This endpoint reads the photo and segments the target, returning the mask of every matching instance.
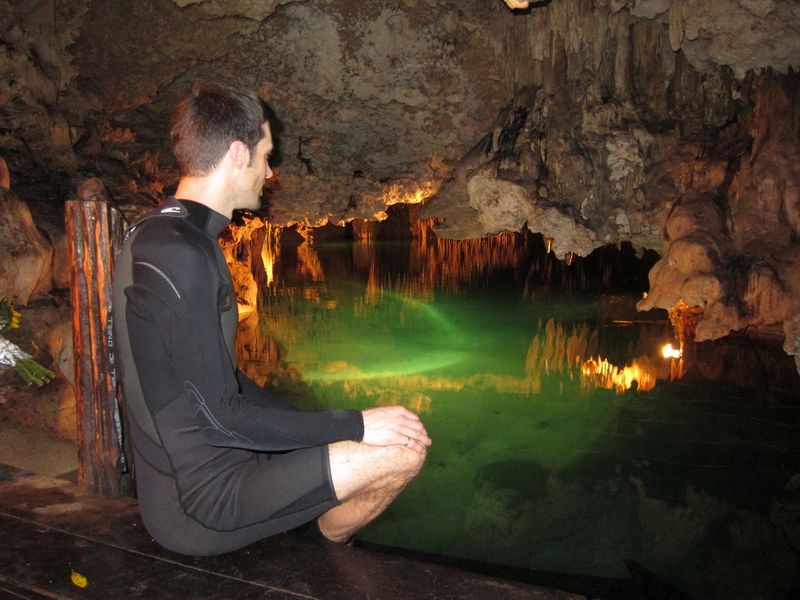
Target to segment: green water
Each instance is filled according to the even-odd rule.
[[[388,244],[318,243],[310,251],[317,267],[309,270],[309,250],[284,249],[276,268],[276,280],[262,289],[259,311],[242,321],[240,348],[243,368],[271,387],[307,406],[359,408],[399,403],[419,411],[433,440],[424,472],[382,517],[358,534],[358,540],[412,551],[511,567],[517,572],[573,574],[604,579],[630,579],[633,562],[664,584],[700,598],[789,598],[800,575],[800,385],[792,361],[780,353],[778,343],[744,339],[687,347],[683,364],[660,357],[660,345],[677,340],[665,314],[635,313],[643,280],[626,280],[614,258],[565,266],[525,248],[517,259],[435,278],[413,242]],[[651,390],[640,381],[623,391],[598,387],[598,379],[581,377],[581,367],[588,358],[605,359],[620,369],[637,361],[656,381]]]

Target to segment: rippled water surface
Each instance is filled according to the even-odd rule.
[[[346,242],[284,245],[261,284],[258,310],[241,320],[240,366],[262,383],[306,406],[359,408],[402,403],[420,413],[433,439],[426,468],[387,513],[359,534],[359,540],[426,553],[505,566],[544,582],[546,573],[574,574],[599,581],[644,577],[659,589],[706,598],[789,598],[800,571],[800,388],[793,362],[780,352],[780,341],[742,338],[685,347],[683,360],[662,358],[662,344],[679,342],[666,314],[638,314],[633,307],[647,283],[631,274],[637,262],[626,250],[565,265],[554,260],[535,239],[509,235],[469,242],[414,241],[390,243]]]

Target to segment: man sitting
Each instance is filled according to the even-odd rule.
[[[135,454],[137,492],[142,518],[149,533],[164,547],[188,555],[210,555],[230,551],[311,521],[329,541],[344,541],[386,509],[422,467],[431,440],[417,415],[401,406],[363,410],[301,411],[267,394],[237,369],[235,338],[238,319],[230,272],[216,240],[236,209],[259,209],[263,182],[272,175],[268,160],[273,143],[263,104],[254,93],[226,86],[200,83],[177,103],[170,132],[181,175],[175,196],[132,227],[116,264],[113,298],[116,347]]]

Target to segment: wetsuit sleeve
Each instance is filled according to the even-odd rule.
[[[253,381],[245,374],[241,371],[237,370],[236,375],[239,382],[240,392],[248,401],[265,404],[276,408],[280,408],[290,411],[299,411],[300,409],[291,403],[266,392],[263,388]]]
[[[324,444],[347,439],[360,440],[363,436],[363,418],[358,410],[302,411],[268,397],[252,382],[237,372],[228,352],[220,325],[218,305],[226,288],[214,257],[203,244],[170,243],[170,238],[161,236],[157,249],[140,235],[134,248],[133,285],[126,290],[129,334],[148,408],[154,416],[167,405],[175,401],[185,402],[207,442],[211,445],[265,451],[280,451]]]

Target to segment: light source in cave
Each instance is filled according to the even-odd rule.
[[[436,194],[441,185],[441,181],[429,181],[419,184],[415,184],[412,189],[402,184],[394,184],[383,191],[380,197],[380,201],[387,207],[397,204],[415,205],[424,203],[427,199]],[[374,213],[374,218],[379,221],[383,221],[387,219],[389,214],[384,210],[379,210]]]
[[[405,188],[400,184],[393,184],[389,189],[385,191],[382,198],[386,204],[388,206],[400,203],[405,204],[419,204],[424,203],[427,199],[436,194],[442,182],[436,181],[428,181],[417,185],[413,191]]]
[[[666,343],[661,350],[662,357],[670,360],[670,380],[681,379],[685,373],[682,347],[678,348],[673,347],[671,343]]]

